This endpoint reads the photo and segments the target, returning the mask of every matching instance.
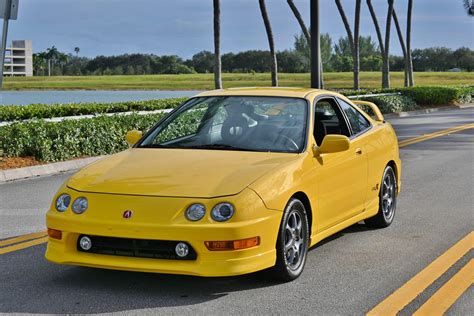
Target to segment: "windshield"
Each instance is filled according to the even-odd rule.
[[[140,143],[138,147],[175,148],[211,149],[220,150],[237,150],[275,152],[300,152],[304,149],[306,131],[307,103],[304,99],[279,97],[253,97],[228,96],[224,97],[204,97],[191,99],[161,123]]]

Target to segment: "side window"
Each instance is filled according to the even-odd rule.
[[[349,121],[352,128],[353,134],[358,134],[364,131],[370,127],[370,123],[361,113],[348,103],[343,100],[339,99],[338,100],[338,101],[346,115]]]
[[[318,100],[315,106],[315,112],[314,135],[317,145],[320,146],[324,137],[329,134],[337,134],[341,135],[350,136],[350,132],[343,115],[338,106],[336,102],[333,98],[327,98]]]

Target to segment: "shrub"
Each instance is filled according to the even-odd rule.
[[[454,86],[450,87],[446,86],[423,86],[421,87],[414,87],[406,88],[401,90],[402,94],[411,97],[417,103],[421,105],[446,105],[458,103],[467,103],[471,102],[474,91],[474,86]]]
[[[47,122],[40,120],[25,122],[19,122],[0,128],[0,146],[6,157],[16,157],[33,156],[42,161],[58,161],[87,156],[95,156],[119,152],[127,148],[125,137],[126,132],[133,129],[145,131],[149,130],[164,114],[159,112],[158,114],[142,115],[135,114],[129,115],[101,116],[89,119],[69,120],[58,122]]]
[[[65,104],[34,104],[23,106],[18,105],[0,106],[0,121],[6,121],[23,120],[37,118],[46,118],[83,115],[93,114],[112,113],[132,111],[148,111],[173,108],[184,102],[187,98],[172,98],[168,99],[163,99],[143,101],[135,101],[112,103],[87,103]]]
[[[395,95],[391,96],[384,96],[361,98],[366,101],[372,102],[377,105],[381,112],[385,114],[388,113],[397,113],[405,111],[410,111],[419,108],[415,101],[409,97],[401,95]]]
[[[426,86],[402,88],[382,89],[356,90],[340,90],[339,92],[347,96],[353,96],[369,94],[394,93],[401,93],[401,94],[409,97],[420,105],[446,105],[458,103],[468,103],[472,101],[474,93],[474,85],[464,85],[462,86]]]

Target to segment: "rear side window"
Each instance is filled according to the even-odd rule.
[[[366,130],[370,127],[370,123],[360,112],[356,110],[353,106],[341,99],[337,99],[341,107],[345,113],[347,117],[352,128],[353,134],[356,135]]]

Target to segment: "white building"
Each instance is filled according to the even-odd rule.
[[[14,40],[11,47],[6,48],[5,57],[5,61],[4,76],[33,76],[33,61],[32,40]]]

